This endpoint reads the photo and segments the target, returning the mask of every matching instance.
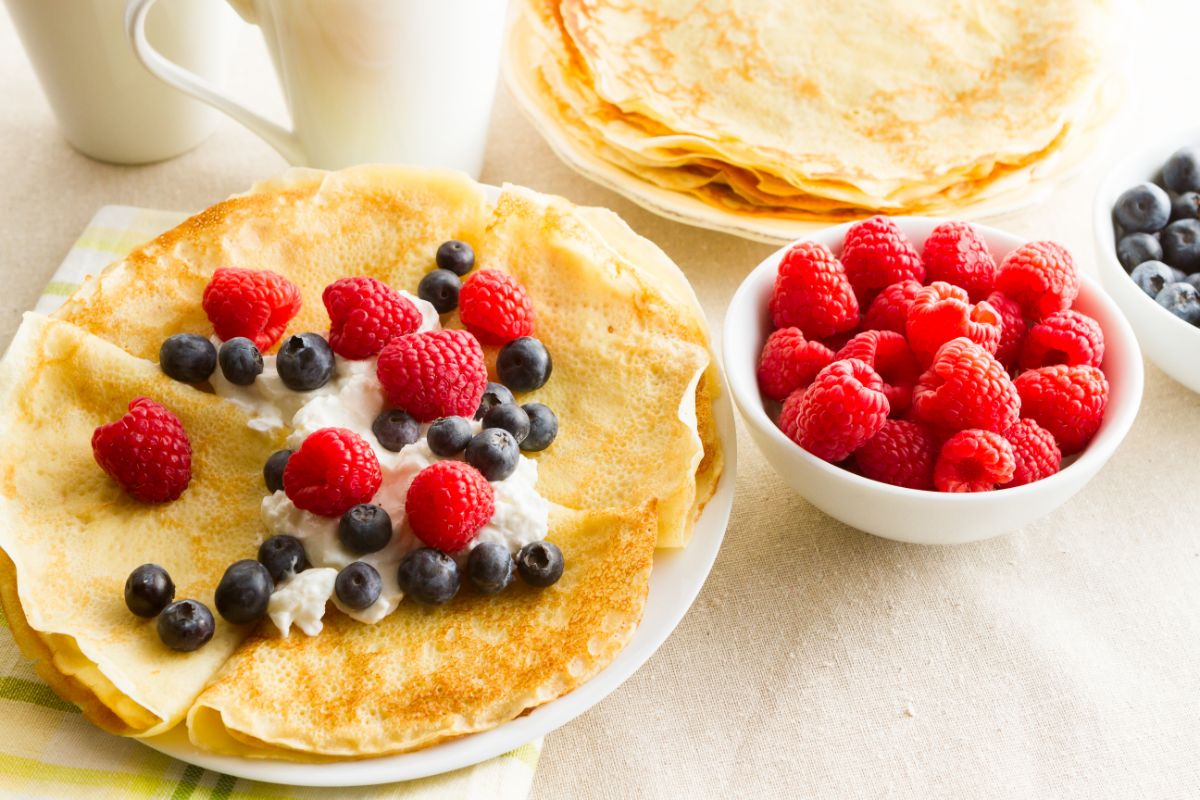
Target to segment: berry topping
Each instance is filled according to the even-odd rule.
[[[1097,367],[1056,365],[1023,372],[1014,382],[1020,397],[1022,415],[1032,419],[1054,436],[1064,457],[1082,450],[1099,429],[1107,402],[1109,390],[1108,381]]]
[[[377,354],[394,337],[418,331],[422,321],[421,313],[410,300],[388,285],[372,277],[360,276],[339,279],[325,288],[322,298],[331,321],[329,344],[335,353],[347,359],[363,359]]]
[[[1050,315],[1032,326],[1026,338],[1020,360],[1021,369],[1030,369],[1058,364],[1099,366],[1104,358],[1104,336],[1099,324],[1092,318],[1074,310],[1066,310]]]
[[[510,476],[515,470],[519,461],[519,446],[515,437],[507,430],[500,428],[485,428],[471,439],[466,448],[465,455],[467,462],[478,470],[488,481],[501,481]]]
[[[278,534],[267,539],[260,545],[257,555],[258,560],[267,570],[273,580],[278,583],[290,578],[297,573],[305,571],[311,567],[302,543],[297,537],[287,534]]]
[[[397,574],[399,587],[407,595],[424,604],[437,605],[446,603],[457,594],[460,584],[460,575],[455,561],[445,553],[433,548],[419,548],[408,553],[400,563]]]
[[[283,481],[286,494],[296,507],[323,516],[338,517],[357,504],[369,502],[381,484],[382,476],[377,457],[368,443],[352,431],[341,428],[323,428],[305,438],[299,449],[290,457],[284,471]]]
[[[340,543],[349,551],[357,555],[364,555],[381,550],[390,542],[393,534],[393,525],[389,513],[379,505],[371,504],[358,504],[346,511],[339,520],[338,536]]]
[[[1178,150],[1168,159],[1163,168],[1163,182],[1170,191],[1178,193],[1200,191],[1200,148],[1188,146]]]
[[[439,314],[444,314],[452,311],[458,307],[459,297],[461,289],[461,281],[457,274],[449,270],[443,269],[436,269],[425,275],[418,285],[418,296],[432,305]]]
[[[1162,233],[1161,240],[1164,262],[1189,274],[1200,270],[1200,220],[1192,219],[1182,219],[1169,224]]]
[[[928,281],[943,281],[959,287],[966,291],[971,302],[978,302],[986,298],[992,291],[997,267],[995,261],[982,238],[970,223],[952,221],[940,224],[930,234],[923,246],[922,254]]]
[[[1027,484],[1059,472],[1062,457],[1054,436],[1030,419],[1020,419],[1003,434],[1013,447],[1015,466],[1012,480],[1005,487],[1012,487]]]
[[[472,247],[465,242],[458,240],[449,240],[441,244],[436,253],[435,260],[438,268],[445,269],[459,276],[464,276],[475,267],[475,256]]]
[[[504,344],[519,337],[532,335],[534,324],[534,314],[532,305],[523,287],[513,278],[505,273],[492,269],[483,269],[471,276],[463,285],[459,296],[460,318],[465,327],[483,343]]]
[[[1160,261],[1163,257],[1163,251],[1159,240],[1155,235],[1147,233],[1132,233],[1121,238],[1118,242],[1116,248],[1118,260],[1127,271],[1133,270],[1136,266],[1147,261]]]
[[[906,335],[908,314],[912,303],[922,288],[921,284],[914,280],[905,280],[888,286],[876,296],[865,313],[862,326],[864,330],[890,330]]]
[[[157,618],[157,632],[161,641],[168,647],[176,651],[189,652],[197,650],[212,639],[215,629],[215,622],[211,612],[204,604],[190,598],[170,603]]]
[[[405,410],[418,421],[425,422],[444,416],[468,416],[476,411],[487,383],[487,373],[482,349],[476,339],[468,333],[460,330],[443,330],[411,334],[392,339],[379,355],[377,373],[390,403]]]
[[[1132,270],[1131,277],[1137,286],[1150,297],[1155,298],[1168,285],[1182,280],[1180,272],[1160,261],[1150,260],[1139,264]]]
[[[197,334],[176,334],[167,338],[160,347],[159,357],[161,370],[174,380],[189,383],[200,383],[207,380],[215,370],[217,362],[217,351],[213,344],[207,339]]]
[[[459,416],[438,418],[430,426],[426,434],[428,446],[433,453],[444,458],[455,456],[463,452],[473,436],[471,424],[466,418]]]
[[[497,357],[496,369],[501,381],[512,390],[518,392],[525,392],[537,389],[544,385],[550,377],[552,370],[552,359],[543,344],[537,339],[527,336],[522,336],[510,342],[501,349]]]
[[[834,354],[829,348],[817,341],[808,341],[798,327],[789,327],[776,330],[770,334],[762,350],[757,372],[759,386],[766,397],[781,402],[796,389],[809,385],[818,372],[834,359]]]
[[[931,431],[918,423],[891,419],[878,432],[855,452],[855,462],[860,473],[866,477],[889,484],[908,488],[928,490],[933,489],[933,469],[938,450],[937,443]]]
[[[339,572],[335,580],[334,589],[338,601],[347,608],[354,610],[364,609],[375,603],[382,591],[382,582],[378,571],[367,562],[357,561],[348,565]]]
[[[779,421],[781,429],[792,440],[817,457],[835,463],[844,460],[882,428],[890,411],[882,380],[868,365],[856,358],[833,362],[820,371],[809,388],[798,390],[786,400]]]
[[[996,276],[995,289],[1018,302],[1025,317],[1036,321],[1057,311],[1069,309],[1078,295],[1079,277],[1073,258],[1065,248],[1053,242],[1041,241],[1025,244],[1009,253],[1001,263]]]
[[[1167,192],[1153,183],[1143,182],[1124,191],[1118,198],[1113,208],[1114,217],[1120,226],[1127,232],[1155,232],[1167,225],[1171,210],[1171,202]]]
[[[488,409],[496,405],[504,403],[515,403],[515,398],[511,390],[502,384],[488,381],[480,402],[473,418],[480,421]]]
[[[914,354],[922,364],[929,364],[943,344],[955,338],[966,337],[990,353],[996,352],[1001,336],[1001,323],[999,315],[986,300],[972,306],[965,290],[945,282],[935,282],[919,291],[910,308],[907,323],[908,340]]]
[[[1173,314],[1186,322],[1195,325],[1200,325],[1200,292],[1191,281],[1184,283],[1172,283],[1165,287],[1155,298],[1158,303]]]
[[[530,430],[530,420],[528,415],[522,407],[515,404],[501,404],[490,409],[484,416],[482,422],[484,428],[499,428],[508,431],[520,445],[528,435]]]
[[[226,380],[235,385],[246,386],[253,384],[258,375],[263,371],[263,359],[260,351],[250,339],[243,337],[236,337],[223,343],[220,348],[218,357],[221,370]]]
[[[277,371],[282,381],[288,388],[298,392],[315,390],[323,386],[332,378],[334,370],[334,359],[333,352],[326,340],[319,334],[309,332],[291,336],[280,346],[276,361]]]
[[[495,542],[482,542],[471,550],[466,566],[467,577],[479,592],[488,595],[498,594],[512,582],[514,573],[513,557],[505,545]]]
[[[157,564],[148,563],[135,568],[128,577],[124,589],[124,597],[126,605],[133,614],[145,618],[154,618],[173,600],[175,593],[175,585],[165,569]]]
[[[1002,436],[990,430],[966,429],[951,436],[942,447],[934,469],[934,483],[938,490],[945,492],[974,492],[989,491],[1009,482],[1014,475],[1015,463],[1012,445]]]
[[[992,292],[986,300],[996,312],[1001,321],[1001,333],[995,356],[1008,371],[1015,367],[1023,345],[1027,327],[1023,317],[1020,305],[1013,300],[998,292]]]
[[[372,423],[372,431],[381,447],[391,452],[398,452],[406,446],[417,442],[420,437],[420,424],[402,409],[388,409],[379,414]]]
[[[405,501],[405,510],[413,532],[425,545],[446,552],[458,552],[469,544],[494,513],[494,492],[487,480],[476,468],[463,462],[446,460],[437,462],[424,469],[413,479]]]
[[[269,492],[272,493],[283,490],[283,474],[287,463],[294,450],[288,449],[283,449],[274,452],[265,463],[263,470],[264,481]]]
[[[134,498],[145,503],[161,503],[177,499],[187,487],[191,477],[191,447],[189,439],[179,419],[162,405],[145,397],[139,397],[130,402],[127,413],[117,421],[96,427],[92,437],[93,455],[99,466]]]
[[[990,353],[966,338],[957,338],[943,346],[930,367],[919,379],[913,395],[913,418],[937,430],[954,431],[970,428],[978,428],[1000,432],[1008,429],[1018,418],[1020,403],[1016,389],[1004,368]]]
[[[872,330],[860,333],[853,337],[836,355],[836,360],[855,359],[863,361],[877,373],[884,383],[883,392],[888,398],[891,415],[896,416],[906,411],[911,404],[912,391],[921,372],[905,338],[897,332]]]
[[[793,246],[781,259],[769,304],[770,313],[776,328],[797,327],[810,339],[819,339],[850,331],[858,324],[859,305],[842,264],[826,246],[814,242],[800,242]]]
[[[892,284],[906,280],[924,281],[926,272],[920,256],[911,242],[891,218],[876,216],[854,224],[848,229],[844,239],[841,261],[860,304],[867,302],[879,291]]]
[[[529,403],[522,406],[530,421],[529,433],[519,444],[521,450],[527,452],[536,452],[544,450],[552,444],[558,433],[558,420],[554,411],[542,403]]]
[[[515,557],[517,569],[522,579],[528,584],[535,587],[547,587],[554,584],[561,578],[564,568],[563,554],[557,546],[547,541],[536,541],[523,546],[517,553]]]
[[[203,293],[202,306],[219,338],[226,341],[239,337],[250,338],[261,352],[267,350],[280,339],[289,321],[298,313],[301,306],[301,296],[297,287],[281,275],[270,271],[235,268],[222,268],[215,271]]]
[[[214,599],[218,611],[223,618],[232,624],[242,624],[254,622],[263,617],[266,613],[271,594],[274,590],[274,582],[267,568],[257,560],[246,559],[236,562],[227,568],[216,589]]]

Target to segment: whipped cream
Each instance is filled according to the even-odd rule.
[[[284,636],[288,635],[290,627],[294,624],[307,635],[316,636],[323,628],[323,618],[328,600],[333,590],[338,570],[330,568],[311,568],[294,575],[278,586],[269,599],[268,616]]]

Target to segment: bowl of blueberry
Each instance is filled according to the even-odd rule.
[[[1148,149],[1135,152],[1116,166],[1102,183],[1094,204],[1094,226],[1101,281],[1131,324],[1144,354],[1167,374],[1190,389],[1200,393],[1200,129],[1171,136]]]

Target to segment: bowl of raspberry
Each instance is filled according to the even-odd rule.
[[[1051,241],[1028,242],[997,229],[950,220],[910,217],[878,217],[829,228],[774,252],[746,277],[731,301],[723,329],[723,358],[733,396],[759,448],[785,481],[818,508],[850,526],[881,537],[920,544],[964,544],[1016,530],[1065,503],[1097,473],[1127,434],[1140,404],[1143,382],[1141,354],[1129,323],[1097,283],[1079,272],[1071,252]]]

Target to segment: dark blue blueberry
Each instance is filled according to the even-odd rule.
[[[530,423],[529,435],[520,444],[520,449],[529,452],[544,451],[556,438],[558,431],[558,419],[554,412],[544,404],[538,403],[529,403],[522,406],[528,416]]]
[[[515,403],[515,398],[511,390],[502,384],[489,381],[486,386],[474,418],[480,421],[488,410],[494,406],[505,403]]]
[[[302,543],[297,537],[287,534],[278,534],[267,539],[260,545],[257,556],[259,561],[266,569],[275,583],[279,583],[311,567]]]
[[[1164,287],[1177,281],[1176,270],[1159,261],[1147,261],[1137,266],[1130,275],[1133,280],[1150,298],[1155,298]]]
[[[215,591],[215,604],[220,615],[230,623],[241,624],[254,622],[262,618],[266,612],[270,596],[274,589],[274,582],[266,567],[257,560],[243,559],[231,565],[224,573]]]
[[[1190,146],[1179,149],[1169,158],[1163,168],[1163,181],[1167,189],[1177,193],[1195,192],[1200,191],[1200,148]]]
[[[404,446],[415,443],[420,437],[420,424],[403,410],[397,409],[386,410],[376,417],[372,424],[372,430],[378,442],[383,448],[392,452],[399,452]]]
[[[543,344],[533,337],[519,337],[503,347],[497,357],[497,372],[502,382],[516,393],[534,390],[544,385],[551,375],[552,369],[552,359]]]
[[[530,429],[530,418],[524,409],[514,403],[505,403],[493,407],[483,416],[482,423],[484,428],[499,428],[509,431],[519,445],[528,436]]]
[[[419,602],[427,604],[442,604],[448,602],[457,594],[460,584],[460,575],[455,561],[449,556],[438,550],[430,548],[420,548],[407,554],[399,565],[397,575],[399,586],[403,592]]]
[[[475,255],[471,246],[465,242],[458,240],[450,240],[441,244],[437,251],[435,260],[438,268],[447,270],[460,277],[466,275],[475,266]]]
[[[265,463],[263,470],[264,480],[268,491],[272,493],[283,490],[283,474],[287,464],[294,450],[288,449],[283,449],[274,452]]]
[[[1200,220],[1184,219],[1172,223],[1162,232],[1161,239],[1163,254],[1163,260],[1169,265],[1190,274],[1200,270]]]
[[[207,380],[215,370],[217,363],[217,352],[215,347],[207,338],[194,334],[176,334],[166,339],[159,349],[160,366],[163,372],[174,380],[189,383],[199,383]]]
[[[338,600],[346,607],[355,610],[365,609],[375,603],[382,591],[382,584],[380,576],[376,569],[366,562],[358,561],[350,564],[340,571],[335,580],[335,592]]]
[[[1171,209],[1170,197],[1163,189],[1151,183],[1145,182],[1128,189],[1119,196],[1113,208],[1114,215],[1119,225],[1127,232],[1154,232],[1162,229],[1169,221]]]
[[[488,481],[500,481],[510,476],[517,466],[520,456],[518,443],[509,431],[498,428],[486,428],[471,439],[466,449],[466,461],[477,469]]]
[[[524,581],[532,586],[539,587],[549,586],[558,581],[564,571],[564,560],[561,550],[549,541],[535,541],[522,547],[516,555],[516,563],[518,571]]]
[[[370,504],[358,504],[346,511],[339,521],[338,534],[339,540],[346,549],[355,554],[360,555],[376,552],[384,547],[390,542],[393,531],[392,521],[388,512],[378,505]]]
[[[1187,192],[1173,197],[1172,204],[1171,220],[1184,219],[1200,219],[1200,193],[1194,192]]]
[[[1149,261],[1162,260],[1162,248],[1156,235],[1152,234],[1139,232],[1126,235],[1117,242],[1116,250],[1118,259],[1126,271],[1130,271],[1139,264]]]
[[[497,542],[484,542],[476,546],[469,554],[466,566],[466,573],[472,584],[483,594],[494,595],[506,588],[513,580],[513,559],[507,547]]]
[[[151,618],[158,615],[173,599],[175,594],[175,586],[165,569],[156,564],[148,563],[140,566],[133,570],[127,579],[124,591],[125,602],[130,611],[140,617]]]
[[[471,423],[464,417],[453,416],[440,418],[434,421],[429,428],[426,435],[430,450],[435,454],[442,457],[452,457],[464,451],[473,436]]]
[[[1181,319],[1194,325],[1200,325],[1200,292],[1190,283],[1181,282],[1170,284],[1163,289],[1155,299],[1162,306]]]
[[[219,351],[219,364],[223,375],[230,383],[241,386],[251,385],[263,370],[263,359],[259,350],[250,339],[243,337],[236,337],[223,343]]]
[[[157,630],[160,640],[171,649],[184,652],[197,650],[212,639],[215,629],[215,623],[212,613],[204,604],[192,599],[186,599],[172,603],[166,607],[158,617]]]
[[[457,308],[461,286],[461,280],[457,274],[447,269],[436,269],[425,275],[418,285],[418,296],[432,304],[439,314],[445,314]]]
[[[291,336],[285,340],[278,353],[276,364],[281,379],[286,386],[294,391],[309,391],[317,389],[326,384],[333,377],[334,367],[334,355],[327,341],[320,334],[310,332]]]

